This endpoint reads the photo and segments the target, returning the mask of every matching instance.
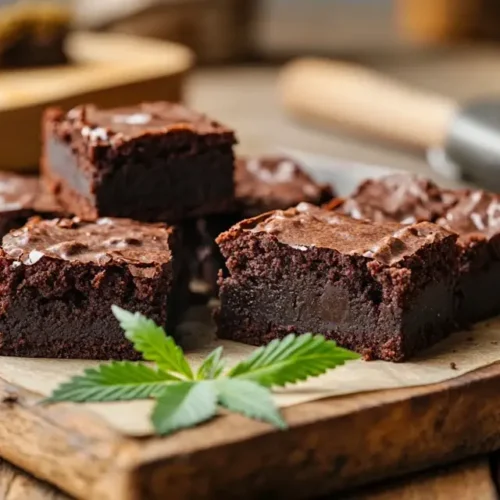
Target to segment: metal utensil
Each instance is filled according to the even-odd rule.
[[[362,67],[318,59],[305,59],[290,63],[282,72],[280,83],[280,91],[283,103],[287,111],[300,118],[334,124],[387,141],[426,152],[430,165],[441,174],[453,178],[462,178],[492,190],[500,191],[500,100],[486,99],[465,105],[448,98],[409,87]]]

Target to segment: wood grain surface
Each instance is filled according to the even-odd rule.
[[[347,495],[341,500],[448,500],[452,499],[469,500],[497,500],[498,496],[491,473],[489,459],[482,457],[464,462],[416,474],[382,485],[369,487],[357,493]]]
[[[68,496],[48,484],[38,480],[19,469],[4,461],[0,460],[0,498],[3,500],[71,500]]]
[[[39,398],[34,394],[16,389],[0,381],[0,414],[2,418],[0,429],[0,449],[4,458],[19,467],[79,498],[106,499],[164,498],[168,491],[169,498],[204,498],[230,491],[239,491],[242,498],[253,498],[257,495],[270,494],[298,498],[324,494],[454,461],[466,457],[500,448],[500,403],[497,396],[500,379],[500,365],[494,365],[445,383],[419,388],[374,392],[318,401],[286,409],[284,414],[291,427],[287,432],[276,431],[264,424],[235,415],[224,416],[203,426],[176,434],[167,438],[136,439],[126,438],[113,431],[97,418],[73,404],[46,406],[38,404]]]
[[[452,498],[459,498],[463,500],[497,500],[496,490],[490,469],[490,464],[487,458],[477,458],[471,460],[425,472],[411,475],[394,481],[388,481],[378,485],[366,487],[353,493],[335,495],[336,500],[448,500]],[[48,484],[37,479],[5,461],[0,461],[0,499],[5,500],[70,500],[70,497]]]

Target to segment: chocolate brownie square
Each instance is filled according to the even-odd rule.
[[[201,114],[189,110],[178,104],[162,102],[140,104],[136,107],[102,110],[90,105],[81,106],[66,113],[59,109],[49,109],[44,115],[42,170],[45,181],[63,207],[73,214],[88,219],[105,216],[130,218],[143,221],[177,221],[189,216],[202,216],[226,211],[234,200],[234,184],[233,177],[234,163],[233,146],[236,142],[233,131]]]
[[[500,280],[500,195],[486,191],[465,189],[453,190],[440,188],[430,180],[415,176],[405,175],[393,175],[376,180],[368,180],[361,184],[353,195],[346,199],[332,202],[328,207],[333,210],[348,214],[353,217],[379,221],[388,221],[410,223],[419,220],[433,221],[458,235],[460,277],[457,289],[460,302],[457,312],[457,321],[464,326],[500,314],[500,297],[494,291]]]
[[[307,204],[300,204],[296,208],[268,213],[239,223],[217,239],[230,274],[220,282],[220,309],[216,318],[220,337],[255,345],[261,345],[292,332],[298,333],[315,332],[335,340],[341,345],[359,352],[367,357],[400,362],[445,337],[454,328],[458,251],[456,235],[435,224],[425,222],[408,225],[393,223],[378,224],[358,220]]]
[[[0,253],[0,355],[32,357],[97,359],[138,359],[140,356],[125,337],[111,311],[111,306],[115,304],[133,312],[140,312],[172,332],[187,283],[182,273],[177,230],[162,224],[146,224],[124,219],[101,218],[94,222],[84,222],[77,218],[46,220],[33,218],[23,227],[11,232],[3,238],[3,248]]]
[[[302,202],[307,202],[317,205],[325,203],[333,198],[334,194],[331,186],[315,182],[298,162],[290,158],[279,156],[265,156],[258,158],[237,158],[234,175],[235,185],[235,205],[232,213],[210,216],[186,223],[186,233],[189,240],[192,256],[192,274],[207,283],[212,292],[216,292],[219,269],[224,269],[224,260],[215,242],[215,238],[224,231],[243,219],[255,216],[271,210],[288,208]]]
[[[25,224],[30,217],[37,215],[46,218],[52,218],[61,215],[62,211],[53,198],[49,193],[45,191],[38,178],[33,176],[22,176],[6,172],[0,172],[0,239],[12,229],[18,228]]]
[[[458,311],[458,321],[463,324],[468,324],[500,314],[500,295],[496,291],[500,283],[500,195],[480,190],[465,190],[457,193],[458,202],[439,219],[436,223],[449,230],[459,234],[458,243],[460,250],[460,274],[459,291],[461,302]]]

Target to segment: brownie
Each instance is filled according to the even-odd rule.
[[[218,272],[225,267],[224,260],[215,242],[215,237],[243,219],[264,213],[271,210],[288,208],[302,202],[307,202],[318,205],[325,203],[333,198],[334,194],[331,186],[315,182],[295,160],[281,156],[265,156],[258,158],[238,158],[235,165],[235,207],[231,213],[200,218],[187,224],[187,231],[192,253],[192,274],[209,284],[209,289],[214,293],[217,289]]]
[[[0,255],[0,355],[33,357],[99,359],[136,359],[141,358],[126,338],[110,310],[113,303],[132,312],[140,312],[172,332],[187,285],[182,272],[182,263],[178,256],[180,243],[175,228],[160,224],[147,224],[125,219],[101,218],[94,222],[84,222],[77,218],[46,220],[33,218],[22,228],[12,231],[3,238],[3,248]]]
[[[0,172],[0,238],[2,237],[12,229],[20,227],[26,223],[29,218],[35,215],[52,218],[61,214],[61,210],[53,198],[43,187],[40,183],[38,178],[33,176],[22,176],[5,172]]]
[[[259,346],[291,333],[317,332],[367,357],[400,362],[445,337],[454,327],[457,252],[456,235],[435,224],[424,222],[407,225],[361,221],[304,203],[288,210],[271,212],[239,223],[217,239],[230,274],[220,282],[220,309],[216,316],[220,337]]]
[[[63,207],[81,218],[92,219],[103,216],[132,218],[136,220],[176,222],[187,217],[200,216],[226,211],[232,205],[234,197],[234,183],[233,179],[234,161],[233,146],[236,142],[233,131],[203,115],[187,109],[179,104],[158,102],[141,104],[134,107],[102,110],[90,105],[84,105],[73,109],[66,114],[60,109],[51,108],[44,114],[42,169],[44,179]]]
[[[65,64],[68,60],[65,50],[65,44],[69,30],[71,18],[69,9],[59,2],[21,2],[17,1],[10,5],[0,6],[0,66],[7,67],[20,67],[41,66]]]
[[[360,184],[355,192],[344,200],[335,200],[329,207],[357,219],[367,219],[377,222],[394,221],[402,223],[412,223],[420,221],[434,221],[445,213],[446,209],[454,205],[456,198],[454,191],[441,189],[431,180],[419,176],[404,174],[393,174],[377,179],[369,179]]]
[[[500,195],[480,190],[465,190],[457,193],[458,202],[439,219],[437,223],[449,230],[459,234],[458,243],[461,250],[460,257],[460,273],[459,292],[461,296],[461,304],[458,311],[458,319],[461,324],[468,324],[500,314],[500,295],[495,293],[500,281]]]
[[[236,204],[241,215],[245,218],[256,216],[268,211],[288,208],[296,205],[301,202],[307,202],[317,205],[325,203],[333,198],[334,194],[330,185],[315,182],[298,162],[289,158],[280,156],[266,156],[259,158],[240,158],[236,160],[235,179]]]
[[[500,195],[486,191],[465,189],[457,190],[442,189],[431,181],[417,176],[405,175],[392,175],[376,180],[368,180],[361,184],[353,195],[346,199],[334,201],[328,205],[330,209],[348,214],[353,217],[379,221],[389,221],[406,223],[421,220],[433,221],[451,231],[458,233],[460,277],[457,290],[460,301],[457,320],[463,326],[500,314],[500,297],[492,292],[500,281]]]

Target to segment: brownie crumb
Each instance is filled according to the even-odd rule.
[[[453,370],[458,370],[457,366],[455,362],[450,362],[450,368]]]

